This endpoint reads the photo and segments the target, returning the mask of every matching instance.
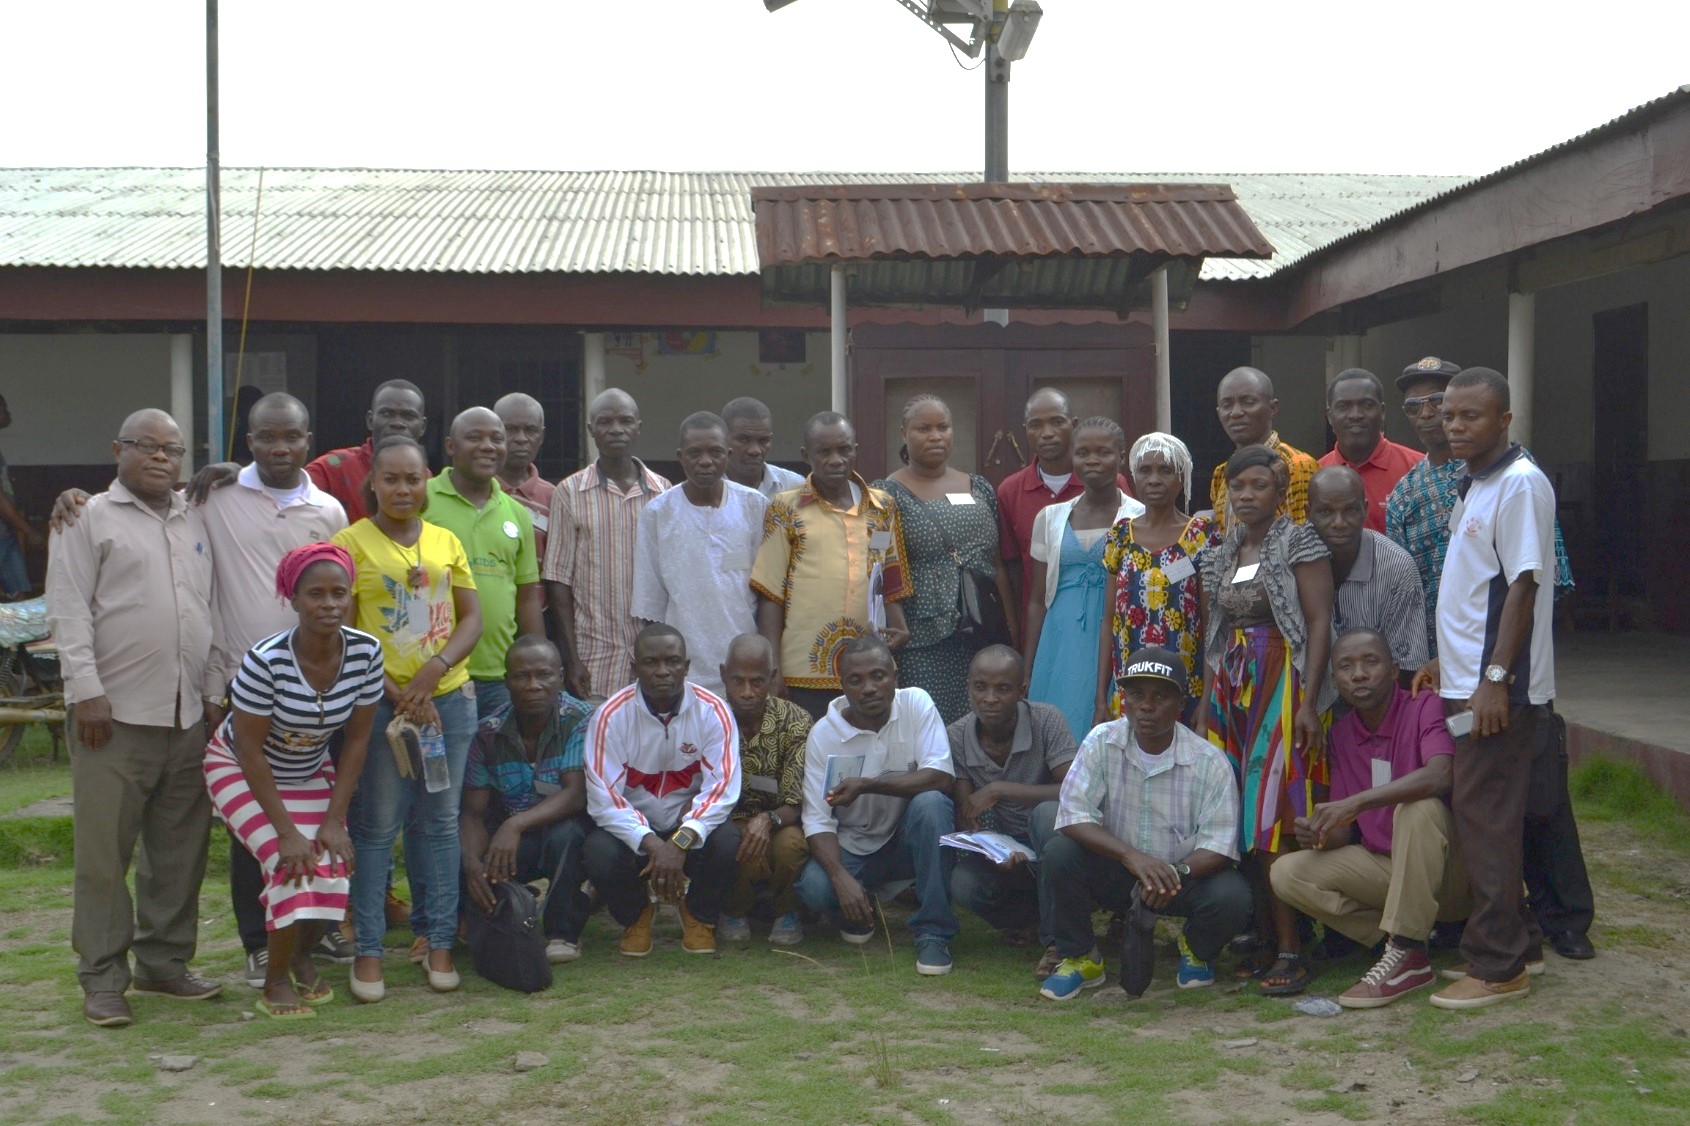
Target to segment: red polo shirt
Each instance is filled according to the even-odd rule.
[[[538,558],[544,559],[552,496],[557,486],[542,478],[534,465],[530,464],[526,478],[517,486],[504,485],[508,494],[528,508],[532,516]]]
[[[997,487],[999,506],[999,549],[1001,557],[1006,563],[1019,564],[1021,573],[1022,604],[1021,611],[1024,620],[1033,562],[1030,547],[1033,525],[1039,511],[1051,504],[1076,498],[1084,491],[1084,485],[1075,474],[1070,474],[1068,482],[1061,492],[1053,493],[1044,482],[1034,461],[1003,479]],[[1131,488],[1125,477],[1118,475],[1118,487],[1130,497]]]
[[[1395,486],[1415,464],[1424,459],[1425,454],[1382,437],[1370,456],[1360,464],[1348,463],[1336,447],[1318,460],[1322,467],[1348,465],[1358,473],[1362,480],[1367,503],[1366,527],[1384,535],[1386,525],[1386,502]]]
[[[363,487],[369,475],[373,454],[372,441],[367,439],[362,445],[330,451],[309,462],[304,469],[314,483],[341,503],[350,524],[369,516],[363,497]]]

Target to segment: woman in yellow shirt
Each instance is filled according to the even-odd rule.
[[[467,752],[476,724],[475,694],[465,663],[482,632],[480,609],[464,549],[453,533],[422,521],[430,472],[422,446],[406,435],[383,439],[373,450],[370,475],[364,487],[367,510],[373,514],[336,534],[332,540],[351,554],[356,566],[355,625],[383,641],[385,698],[377,707],[373,731],[379,740],[396,714],[442,730],[451,784],[438,792],[428,792],[422,774],[401,778],[391,753],[369,754],[349,825],[357,855],[350,893],[358,949],[348,987],[359,1001],[379,1001],[385,992],[381,955],[385,923],[384,901],[391,874],[393,843],[416,807],[415,824],[424,846],[406,854],[414,903],[425,919],[428,950],[424,962],[430,987],[444,993],[460,985],[451,955],[458,922],[460,853],[457,821]]]

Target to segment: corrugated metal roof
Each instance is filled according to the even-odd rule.
[[[759,271],[750,193],[754,187],[814,184],[935,184],[973,181],[975,174],[721,173],[373,170],[285,168],[265,171],[257,254],[249,254],[258,173],[252,169],[223,170],[223,259],[229,266],[274,269],[506,273],[523,272],[753,275]],[[204,268],[203,172],[197,168],[0,169],[0,266]],[[1204,279],[1253,279],[1463,181],[1462,177],[1236,174],[1017,173],[1019,180],[1061,182],[1225,182],[1277,252],[1271,260],[1209,258],[1202,269]]]

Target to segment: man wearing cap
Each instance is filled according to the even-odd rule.
[[[1464,919],[1469,909],[1466,874],[1448,800],[1453,785],[1455,746],[1447,729],[1441,700],[1429,691],[1413,697],[1398,681],[1398,670],[1385,636],[1369,628],[1342,633],[1333,646],[1332,667],[1335,686],[1352,709],[1333,724],[1328,738],[1332,784],[1328,800],[1294,822],[1299,849],[1282,856],[1270,872],[1274,892],[1283,901],[1367,947],[1389,938],[1376,965],[1337,1000],[1347,1008],[1379,1008],[1435,981],[1426,944],[1435,921]]]
[[[1265,372],[1253,367],[1239,367],[1224,375],[1217,389],[1217,415],[1223,428],[1238,450],[1253,445],[1263,445],[1276,451],[1286,463],[1289,481],[1278,513],[1300,523],[1307,518],[1307,483],[1319,467],[1316,458],[1281,441],[1273,426],[1279,407],[1272,382]],[[1223,536],[1230,526],[1227,484],[1224,461],[1214,469],[1211,480],[1211,496],[1217,528]]]
[[[1428,454],[1397,485],[1387,502],[1387,535],[1409,552],[1415,562],[1425,594],[1429,652],[1438,655],[1435,617],[1442,569],[1450,538],[1450,513],[1456,504],[1467,463],[1452,455],[1442,420],[1444,392],[1460,365],[1430,355],[1406,367],[1395,383],[1404,396],[1403,406]],[[1530,904],[1550,944],[1560,955],[1581,960],[1595,956],[1588,934],[1594,915],[1594,903],[1566,781],[1565,724],[1552,713],[1555,738],[1544,743],[1542,761],[1534,765],[1534,774],[1548,781],[1531,789],[1539,799],[1527,813],[1524,866]],[[1558,520],[1554,526],[1554,582],[1556,598],[1571,592],[1574,582]],[[1521,448],[1521,457],[1532,462],[1530,451]]]
[[[1386,533],[1386,502],[1395,486],[1412,467],[1426,455],[1384,437],[1385,396],[1381,382],[1373,373],[1357,367],[1340,372],[1327,388],[1327,419],[1336,437],[1334,448],[1318,460],[1322,467],[1348,466],[1360,476],[1366,495],[1366,527],[1377,534]]]
[[[1150,952],[1151,932],[1141,924],[1158,913],[1184,918],[1177,985],[1186,989],[1213,984],[1212,960],[1233,936],[1248,928],[1252,913],[1252,894],[1246,879],[1237,871],[1239,800],[1231,766],[1222,753],[1178,722],[1189,692],[1184,660],[1165,648],[1145,648],[1132,653],[1121,678],[1122,717],[1091,730],[1062,784],[1055,835],[1041,851],[1042,878],[1051,893],[1056,947],[1063,960],[1039,990],[1042,997],[1064,1001],[1104,982],[1104,969],[1091,927],[1094,909],[1130,910],[1122,966],[1144,968]]]

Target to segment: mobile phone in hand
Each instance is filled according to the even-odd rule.
[[[1452,737],[1460,738],[1471,734],[1474,722],[1474,714],[1470,709],[1446,717],[1446,727]]]

